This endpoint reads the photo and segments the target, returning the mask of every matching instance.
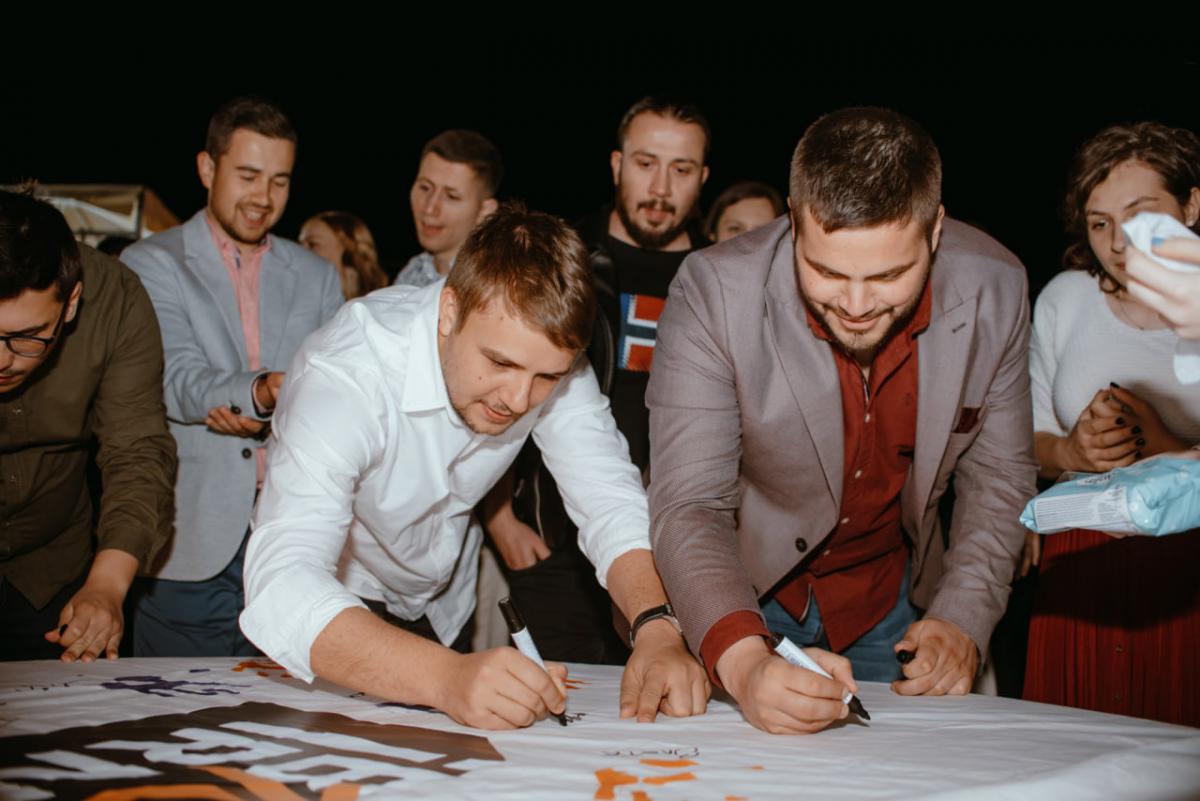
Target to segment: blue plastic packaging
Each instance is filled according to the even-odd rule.
[[[1160,456],[1100,474],[1072,474],[1030,501],[1020,516],[1022,524],[1041,535],[1079,528],[1119,533],[1161,536],[1200,528],[1200,459],[1173,456]]]

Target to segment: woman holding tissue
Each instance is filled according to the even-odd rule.
[[[1200,441],[1200,385],[1183,386],[1176,377],[1171,364],[1179,337],[1158,313],[1126,292],[1126,244],[1120,225],[1144,210],[1168,214],[1194,229],[1200,216],[1200,139],[1189,131],[1148,122],[1107,128],[1085,144],[1076,156],[1069,181],[1064,213],[1072,241],[1063,258],[1066,269],[1045,288],[1035,306],[1030,361],[1036,451],[1042,479],[1055,480],[1065,471],[1100,473],[1161,453],[1186,449]],[[1079,529],[1050,536],[1045,542],[1029,643],[1024,694],[1026,699],[1200,726],[1200,530],[1165,538],[1139,537],[1116,538],[1100,532]],[[1030,534],[1022,570],[1039,562],[1040,538]]]

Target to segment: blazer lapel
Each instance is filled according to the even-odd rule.
[[[212,297],[213,305],[218,311],[242,365],[247,364],[247,354],[235,290],[227,272],[223,259],[214,242],[209,229],[205,211],[201,210],[183,226],[184,258],[187,267]]]
[[[829,345],[815,337],[807,322],[805,309],[796,283],[791,236],[786,234],[780,241],[773,260],[767,288],[767,316],[775,351],[818,455],[834,507],[840,506],[842,490],[844,449],[841,391],[835,363]]]
[[[284,336],[296,289],[296,274],[286,256],[273,240],[271,247],[263,256],[260,277],[260,334],[262,363],[265,368],[277,371],[287,370],[289,365],[280,361],[280,352],[285,340]]]
[[[929,328],[919,336],[919,369],[918,407],[913,479],[905,488],[903,507],[914,515],[914,522],[919,522],[929,499],[952,430],[961,407],[971,343],[973,339],[976,318],[977,298],[973,296],[964,299],[953,291],[948,275],[941,281],[935,264],[933,313]]]

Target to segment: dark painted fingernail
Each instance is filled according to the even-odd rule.
[[[1124,419],[1122,417],[1118,417],[1117,419],[1116,417],[1116,423],[1119,425],[1124,425],[1125,423]]]
[[[902,664],[907,664],[915,658],[915,653],[907,650],[902,650],[896,653],[897,661]]]
[[[1131,433],[1135,435],[1142,433],[1140,426],[1134,426]]]
[[[66,630],[67,630],[67,624],[63,624],[59,629],[59,633],[60,637],[64,635]]]
[[[1138,439],[1137,439],[1135,444],[1139,447],[1143,447],[1146,443],[1144,438],[1140,438]]]
[[[1135,459],[1140,460],[1144,457],[1142,457],[1142,452],[1138,450],[1135,454]]]
[[[1115,382],[1110,382],[1110,386],[1114,387],[1115,388],[1121,388],[1119,384]]]
[[[1122,408],[1121,406],[1122,411],[1128,414],[1132,414],[1132,408],[1125,404],[1122,404]]]

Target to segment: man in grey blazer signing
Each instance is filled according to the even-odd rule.
[[[751,724],[776,733],[816,731],[848,713],[842,695],[858,679],[889,681],[900,694],[968,693],[1005,600],[1023,540],[1018,514],[1035,487],[1027,358],[1029,329],[1025,271],[1015,257],[990,237],[943,215],[940,156],[931,138],[914,121],[886,109],[857,108],[830,113],[809,127],[792,157],[788,218],[689,257],[675,279],[662,317],[647,400],[651,417],[651,535],[655,559],[688,641],[714,680],[734,696]],[[771,651],[771,632],[807,648],[833,679],[790,665]],[[956,499],[948,532],[943,534],[938,505],[953,480]]]
[[[162,330],[165,359],[164,388],[170,430],[176,440],[181,464],[176,482],[176,534],[149,578],[137,590],[133,646],[137,656],[256,655],[257,651],[238,630],[237,618],[243,606],[242,563],[251,512],[264,473],[266,437],[284,374],[280,372],[306,336],[332,317],[343,299],[335,267],[292,242],[268,234],[283,213],[289,194],[297,137],[291,122],[275,104],[259,98],[237,98],[221,106],[210,121],[205,148],[196,159],[200,178],[208,193],[207,206],[187,222],[127,248],[121,258],[137,273],[151,298]]]

